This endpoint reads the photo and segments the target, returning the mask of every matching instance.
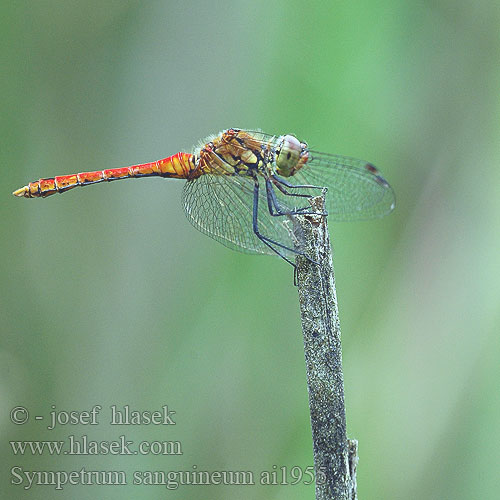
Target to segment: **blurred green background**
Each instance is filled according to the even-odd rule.
[[[270,133],[294,132],[316,149],[359,157],[378,164],[397,193],[396,213],[377,221],[330,225],[342,328],[348,433],[359,440],[358,493],[362,499],[497,499],[499,487],[500,265],[500,120],[500,7],[493,1],[347,2],[256,1],[210,2],[68,1],[2,2],[1,161],[0,429],[2,473],[1,498],[280,499],[314,498],[314,486],[182,486],[173,492],[160,486],[67,486],[61,493],[46,485],[25,490],[10,484],[12,465],[29,470],[126,470],[130,478],[133,470],[251,470],[256,474],[274,467],[312,466],[312,450],[298,301],[290,267],[278,259],[235,253],[194,230],[184,216],[180,201],[183,182],[148,179],[95,186],[42,200],[14,199],[10,191],[40,177],[123,166],[157,159],[190,148],[207,135],[229,127],[259,128]],[[181,440],[183,456],[13,456],[8,440],[64,440],[70,433],[96,440]],[[9,421],[10,409],[24,404],[32,415],[48,415],[52,404],[59,410],[90,410],[96,403],[103,406],[99,426],[64,426],[49,432],[40,421],[17,427]],[[176,426],[108,426],[110,404],[152,411],[166,404],[175,412]]]

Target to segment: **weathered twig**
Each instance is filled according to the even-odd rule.
[[[352,500],[357,498],[356,489],[357,441],[348,440],[346,436],[346,427],[343,376],[341,358],[341,339],[330,242],[325,215],[301,215],[295,217],[296,233],[305,244],[305,252],[311,261],[302,256],[296,257],[298,286],[304,342],[312,433],[317,500],[347,499]],[[310,200],[314,212],[324,213],[324,191],[323,195]]]

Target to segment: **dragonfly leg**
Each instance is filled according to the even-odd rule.
[[[294,285],[297,286],[298,280],[297,267],[293,262],[283,255],[283,253],[278,249],[281,248],[293,252],[305,258],[313,264],[320,264],[313,260],[303,252],[288,247],[260,234],[258,227],[258,206],[259,188],[258,179],[254,178],[254,190],[253,213],[253,230],[256,236],[267,246],[283,259],[294,267]],[[268,197],[268,206],[270,207],[269,195]],[[283,213],[281,215],[290,215],[287,213]],[[280,248],[275,248],[276,246]],[[279,215],[281,214],[274,214]]]
[[[266,195],[268,206],[268,210],[271,216],[273,216],[282,215],[278,206],[275,194],[273,191],[272,187],[268,178],[266,180]]]
[[[284,194],[288,196],[303,197],[310,199],[314,197],[313,195],[300,193],[293,193],[288,191],[285,187],[292,188],[299,188],[322,189],[326,189],[320,186],[306,185],[294,185],[290,183],[284,179],[276,175],[271,175],[272,178],[276,187]],[[298,213],[305,213],[309,215],[328,215],[327,211],[323,212],[311,212],[311,207],[304,207],[295,211]]]
[[[258,225],[258,211],[259,189],[259,184],[257,179],[255,177],[254,182],[253,217],[253,231],[256,236],[267,246],[283,259],[290,264],[295,268],[295,264],[283,254],[280,250],[280,248],[290,251],[299,255],[304,255],[304,253],[299,251],[295,249],[290,248],[263,235],[259,232]],[[268,197],[268,203],[270,207],[270,202]]]
[[[288,196],[299,197],[307,198],[309,199],[313,197],[313,196],[309,194],[299,193],[293,193],[288,191],[284,186],[291,187],[286,185],[284,185],[279,181],[275,179],[273,179],[274,181],[274,185],[284,194]],[[299,187],[297,186],[292,186],[295,187]]]
[[[321,186],[309,185],[296,185],[289,182],[285,179],[273,173],[272,178],[275,180],[279,183],[287,187],[292,188],[307,188],[318,189],[322,189],[325,188]],[[311,196],[309,195],[294,194],[290,193],[290,196]]]
[[[304,207],[297,209],[292,210],[290,209],[284,210],[281,208],[276,196],[271,180],[268,177],[266,180],[266,191],[269,213],[273,216],[294,215],[310,209],[310,207]],[[309,195],[296,195],[301,196],[310,197]],[[289,194],[285,192],[284,194]]]
[[[311,212],[311,207],[306,207],[296,208],[292,210],[282,210],[276,196],[271,179],[267,178],[266,181],[266,189],[269,212],[272,216],[295,215],[301,214],[314,215],[327,215],[324,213]],[[282,193],[286,195],[299,197],[312,198],[312,196],[307,194],[295,194],[289,192],[277,182],[275,184]]]

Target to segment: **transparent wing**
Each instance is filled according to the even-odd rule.
[[[339,221],[371,219],[381,217],[391,212],[395,206],[395,193],[389,184],[374,165],[366,161],[340,155],[328,154],[315,151],[309,151],[309,158],[304,167],[285,180],[295,185],[310,185],[329,188],[326,197],[326,205],[330,218]],[[245,130],[266,147],[277,148],[279,136],[266,134],[260,131]],[[307,189],[294,189],[293,192],[316,195],[318,191]]]
[[[278,255],[257,237],[253,230],[253,216],[254,182],[250,177],[209,174],[205,174],[197,178],[186,182],[183,193],[183,205],[187,217],[194,227],[231,249],[246,253]],[[277,247],[282,254],[289,258],[294,258],[296,254],[293,250],[297,244],[293,234],[293,223],[290,216],[273,216],[269,213],[264,178],[259,182],[258,226],[260,233],[264,236],[288,248]],[[290,210],[280,196],[279,204],[281,208]]]
[[[338,221],[370,219],[384,216],[393,210],[395,206],[395,198],[394,191],[375,166],[365,161],[353,158],[310,151],[308,160],[304,167],[286,180],[298,185],[304,184],[327,187],[326,205],[330,218]]]

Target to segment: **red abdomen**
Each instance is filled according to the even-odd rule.
[[[62,193],[75,187],[122,179],[144,177],[156,176],[186,179],[195,176],[196,165],[193,154],[179,152],[174,155],[154,162],[120,168],[74,174],[42,179],[31,183],[13,192],[14,196],[31,198],[42,197],[46,197],[56,193]]]

